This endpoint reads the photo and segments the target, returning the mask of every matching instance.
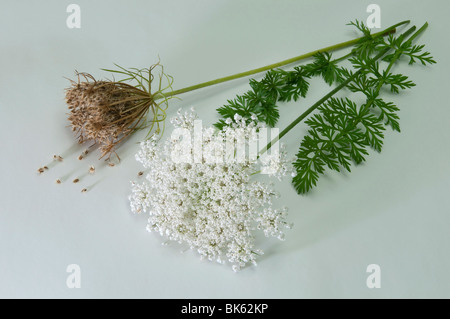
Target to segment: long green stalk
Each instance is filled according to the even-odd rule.
[[[162,94],[157,94],[152,98],[155,100],[175,96],[192,91],[228,81],[248,76],[284,66],[290,64],[309,58],[321,52],[329,52],[354,45],[366,38],[364,37],[360,37],[354,39],[329,46],[316,50],[288,59],[262,67],[224,77],[176,90]],[[387,35],[396,32],[396,28],[402,25],[407,24],[411,21],[405,20],[377,33],[372,34],[372,37],[386,36]]]

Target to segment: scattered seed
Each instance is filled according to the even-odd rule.
[[[40,168],[36,171],[40,174],[42,174],[44,172],[44,168]]]
[[[90,174],[94,174],[95,172],[95,167],[94,166],[90,166],[89,171]]]
[[[77,178],[73,180],[73,183],[78,183],[79,181],[79,179]]]
[[[44,170],[48,170],[49,168],[46,166],[43,167]]]
[[[140,177],[145,173],[141,171],[138,173],[138,177]]]
[[[84,188],[80,191],[83,193],[87,192],[87,190],[88,189]]]
[[[84,158],[83,155],[79,155],[78,158],[78,160],[82,160]]]
[[[114,167],[116,165],[114,163],[110,162],[107,164],[111,167]]]
[[[61,156],[57,155],[53,155],[53,159],[61,162],[63,161],[63,158]]]
[[[56,182],[57,184],[61,184],[63,182],[59,179],[57,179]]]
[[[82,155],[87,155],[89,153],[88,149],[85,149],[82,153]]]

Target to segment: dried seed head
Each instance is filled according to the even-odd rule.
[[[63,182],[59,179],[56,179],[55,183],[56,181],[56,184],[60,184]]]
[[[95,167],[94,166],[90,166],[89,171],[90,174],[94,174],[95,172]]]
[[[77,178],[73,180],[73,183],[78,183],[79,181],[79,179]]]
[[[128,136],[144,126],[147,112],[151,109],[156,117],[159,110],[151,94],[140,88],[122,82],[108,81],[96,81],[92,75],[85,73],[77,73],[78,81],[71,81],[71,86],[66,91],[66,100],[70,113],[68,119],[71,123],[72,129],[77,135],[79,144],[90,141],[98,145],[101,153],[101,157],[115,153],[115,148]],[[160,115],[154,119],[156,123],[162,120]],[[80,81],[82,77],[86,81]]]

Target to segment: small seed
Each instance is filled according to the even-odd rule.
[[[56,182],[57,184],[61,184],[63,182],[59,179],[57,179]]]
[[[44,170],[48,170],[48,167],[46,166],[43,167]]]
[[[94,174],[95,172],[95,167],[94,166],[90,166],[89,171],[90,174]]]
[[[89,152],[86,148],[82,153],[82,155],[87,155]]]
[[[53,159],[61,162],[63,161],[63,158],[61,156],[57,155],[53,155]]]
[[[37,170],[39,174],[42,174],[44,172],[44,168],[40,168]]]
[[[84,158],[83,155],[79,155],[78,158],[78,160],[82,160]]]
[[[80,191],[83,193],[87,192],[87,190],[88,189],[84,188]]]
[[[114,163],[110,162],[107,164],[111,167],[114,167],[116,165]]]
[[[73,183],[78,183],[79,181],[79,179],[77,178],[73,180]]]
[[[141,171],[138,173],[138,177],[140,177],[145,173]]]

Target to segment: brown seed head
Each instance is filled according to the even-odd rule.
[[[154,109],[155,103],[151,94],[141,89],[123,82],[105,81],[96,81],[91,75],[84,73],[77,73],[78,81],[72,81],[71,87],[66,90],[66,100],[70,113],[68,118],[71,123],[72,129],[77,135],[79,144],[89,141],[93,142],[98,145],[101,153],[101,157],[115,153],[115,148],[128,136],[144,126],[145,116],[150,108]],[[82,77],[86,81],[79,81]]]

